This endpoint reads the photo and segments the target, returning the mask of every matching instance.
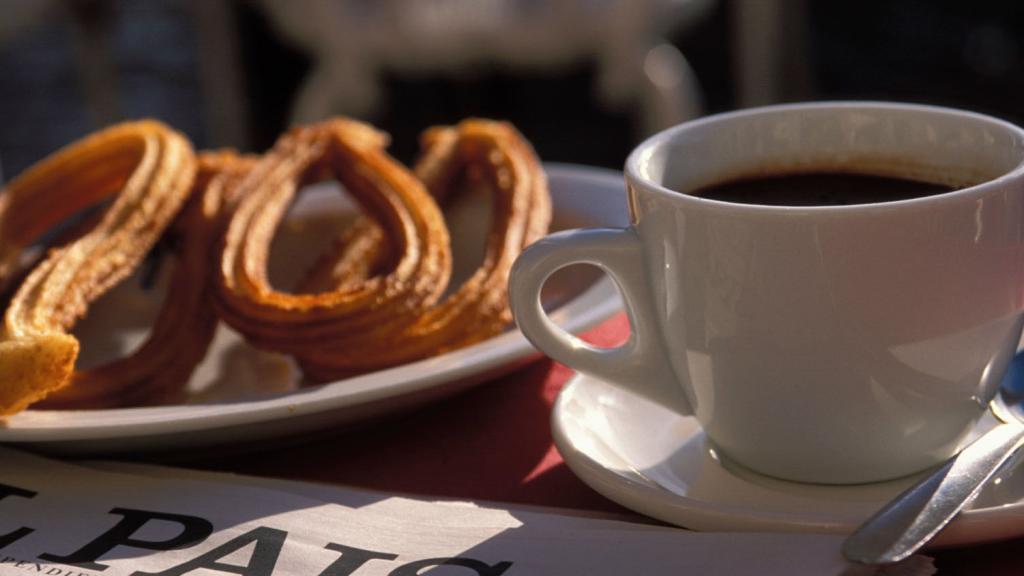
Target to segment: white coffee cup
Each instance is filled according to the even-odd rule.
[[[509,284],[514,315],[523,333],[544,353],[576,370],[627,388],[680,413],[695,415],[718,454],[766,475],[805,482],[860,483],[897,477],[927,468],[957,452],[993,397],[1020,338],[1024,305],[1024,130],[994,118],[958,110],[905,104],[846,102],[774,106],[714,116],[673,127],[646,140],[628,158],[625,169],[631,222],[630,228],[564,231],[534,244],[517,260]],[[856,172],[968,186],[951,192],[883,203],[802,207],[721,202],[687,194],[710,184],[743,177],[804,172]],[[600,350],[557,328],[543,313],[538,296],[547,277],[558,269],[577,263],[596,265],[612,276],[622,292],[633,331],[626,345]]]

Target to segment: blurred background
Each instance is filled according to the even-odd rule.
[[[710,113],[777,102],[828,99],[867,98],[944,104],[985,112],[1024,123],[1024,2],[896,0],[845,2],[789,0],[0,0],[0,166],[8,179],[63,144],[100,127],[126,118],[159,118],[185,132],[199,148],[225,147],[263,151],[287,125],[339,114],[365,119],[393,134],[393,153],[406,162],[414,157],[419,132],[427,126],[477,115],[511,120],[528,136],[544,159],[620,168],[628,151],[642,137],[668,125]]]

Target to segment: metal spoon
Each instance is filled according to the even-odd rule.
[[[1015,357],[991,406],[992,411],[1002,423],[983,435],[928,476],[897,497],[864,523],[846,539],[841,550],[847,559],[870,564],[898,562],[912,554],[928,542],[962,510],[1006,462],[1024,446],[1024,352]]]

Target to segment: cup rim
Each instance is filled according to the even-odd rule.
[[[1024,176],[1024,151],[1019,162],[1010,170],[994,178],[970,186],[936,194],[892,201],[839,205],[786,205],[752,204],[710,199],[672,190],[642,175],[641,167],[655,148],[672,140],[680,133],[705,125],[730,119],[796,109],[830,109],[841,110],[864,109],[919,111],[956,116],[996,126],[1016,135],[1024,144],[1024,129],[1010,122],[985,114],[949,107],[924,104],[863,100],[846,100],[842,101],[807,102],[789,103],[755,107],[711,115],[672,126],[648,137],[635,147],[626,159],[624,173],[630,187],[639,186],[657,195],[710,208],[714,207],[750,213],[802,213],[809,212],[833,214],[917,207],[984,194]]]

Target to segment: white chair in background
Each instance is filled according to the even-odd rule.
[[[292,109],[293,122],[308,122],[338,113],[367,118],[387,102],[383,79],[384,71],[409,76],[432,74],[470,74],[484,66],[510,70],[550,70],[584,61],[596,62],[597,75],[595,93],[598,101],[613,110],[630,106],[640,110],[641,132],[648,133],[699,115],[703,108],[699,84],[684,56],[664,38],[700,20],[714,0],[398,0],[261,0],[261,4],[282,35],[314,60],[314,67],[304,81]]]

